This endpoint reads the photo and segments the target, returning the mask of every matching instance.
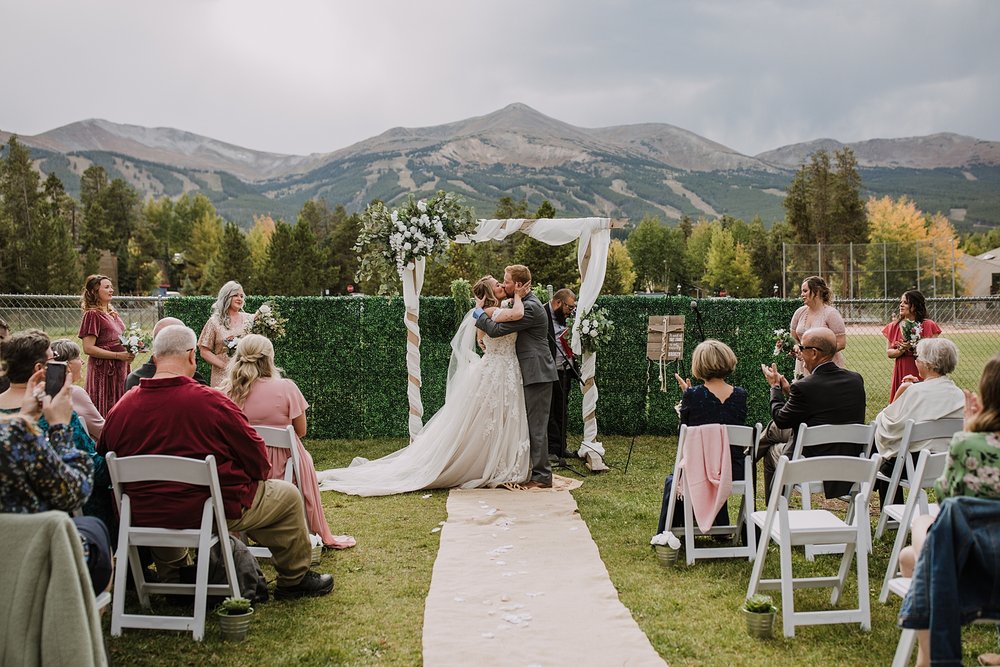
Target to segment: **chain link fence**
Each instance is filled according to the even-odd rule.
[[[82,316],[80,295],[34,295],[0,294],[0,316],[7,324],[11,332],[32,328],[40,329],[48,333],[52,339],[66,337],[76,340]],[[151,331],[156,322],[164,316],[164,301],[170,297],[136,296],[115,296],[113,305],[127,326],[135,322],[145,331]]]
[[[882,329],[898,315],[899,297],[883,299],[843,299],[832,302],[847,323],[847,347],[844,352],[848,367],[865,376],[869,419],[888,403],[894,361],[887,356],[887,341],[882,334]],[[927,298],[928,316],[941,327],[943,336],[953,340],[959,349],[960,359],[952,378],[961,388],[975,390],[986,361],[1000,351],[1000,296],[983,297]]]

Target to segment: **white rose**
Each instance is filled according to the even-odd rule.
[[[586,334],[588,333],[590,329],[590,325],[588,321],[584,321],[581,326],[582,331],[585,335]]]
[[[397,210],[393,210],[390,217],[391,217],[392,222],[396,223],[398,220],[398,212]]]
[[[260,306],[259,311],[260,313],[265,314],[265,315],[270,313],[271,311],[270,307],[266,304]]]
[[[412,248],[412,244],[409,242],[405,242],[403,245],[403,249],[407,251],[411,249]]]
[[[427,210],[427,205],[425,200],[419,200],[417,203],[417,207],[420,212],[423,213]]]
[[[406,228],[405,224],[401,221],[397,221],[396,224],[397,229],[401,232],[405,230]]]
[[[599,334],[598,333],[597,329],[592,329],[589,334],[591,337],[595,337]]]

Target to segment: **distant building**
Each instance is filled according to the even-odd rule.
[[[970,256],[963,257],[960,271],[967,296],[983,296],[1000,294],[1000,248],[996,248],[974,257]]]

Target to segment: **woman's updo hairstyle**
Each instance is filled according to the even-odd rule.
[[[243,407],[255,382],[262,378],[281,377],[282,370],[274,365],[274,351],[272,342],[264,336],[256,334],[248,334],[243,337],[238,344],[234,355],[227,366],[227,375],[219,389],[231,398],[238,406]]]
[[[831,299],[831,292],[825,280],[819,276],[810,276],[804,280],[810,293],[819,296],[823,303],[829,303]]]

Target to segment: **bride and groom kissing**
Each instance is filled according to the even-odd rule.
[[[531,292],[531,272],[525,265],[506,266],[502,283],[487,274],[472,287],[477,305],[464,316],[452,341],[445,403],[406,447],[377,460],[355,459],[349,467],[320,472],[321,489],[365,496],[387,495],[425,489],[499,487],[536,489],[552,487],[552,473],[548,455],[548,424],[553,383],[559,378],[550,345],[548,316],[542,303]]]

